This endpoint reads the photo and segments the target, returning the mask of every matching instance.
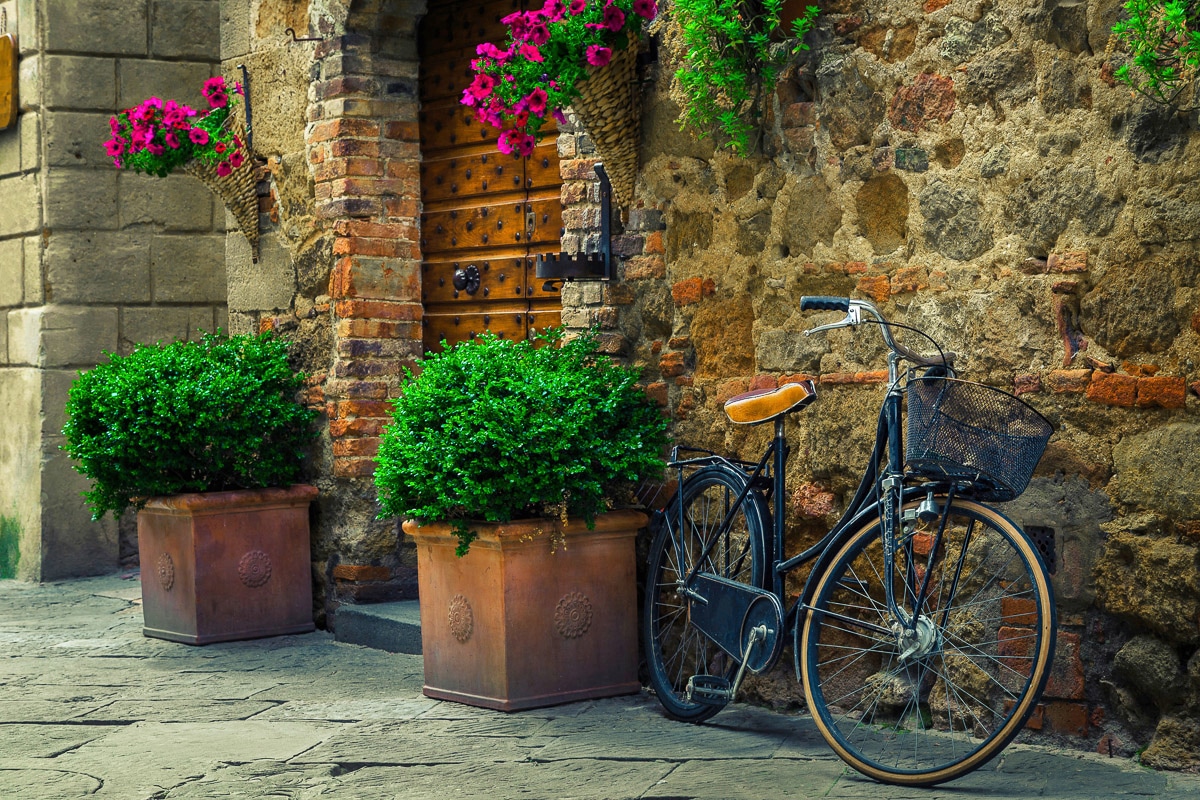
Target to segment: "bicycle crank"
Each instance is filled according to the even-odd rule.
[[[709,573],[697,573],[691,581],[690,591],[684,595],[689,598],[689,615],[691,623],[726,653],[755,675],[771,667],[782,648],[783,609],[778,598],[772,593]],[[762,629],[756,641],[754,630]]]

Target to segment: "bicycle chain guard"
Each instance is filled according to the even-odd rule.
[[[751,647],[745,669],[757,675],[774,662],[782,643],[783,610],[777,597],[772,593],[709,573],[698,573],[692,581],[689,597],[691,623],[738,663],[742,661],[752,631],[759,626],[765,629],[765,635]]]

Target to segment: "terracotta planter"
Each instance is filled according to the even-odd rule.
[[[426,696],[508,711],[638,692],[635,554],[634,537],[647,520],[641,512],[619,511],[600,516],[590,532],[582,522],[571,522],[562,530],[567,549],[551,550],[560,525],[556,520],[526,520],[503,524],[473,523],[479,536],[463,559],[454,555],[457,541],[447,523],[418,524],[408,520],[402,527],[416,541]]]
[[[319,491],[313,486],[297,485],[288,488],[188,494],[151,499],[137,517],[145,636],[198,644],[314,631],[308,507]]]

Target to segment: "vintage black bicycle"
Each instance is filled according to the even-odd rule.
[[[838,297],[802,297],[800,309],[845,311],[844,319],[810,329],[805,334],[868,323],[877,325],[889,350],[887,392],[879,415],[874,449],[860,484],[841,519],[818,543],[790,557],[785,554],[785,419],[816,399],[811,380],[739,395],[725,403],[725,412],[735,424],[774,423],[774,436],[759,462],[745,462],[694,448],[675,447],[670,464],[678,477],[678,490],[656,517],[647,573],[643,625],[651,685],[669,717],[692,722],[705,721],[736,697],[746,674],[766,672],[779,660],[789,631],[809,711],[824,738],[846,763],[879,782],[930,786],[962,776],[995,756],[1017,735],[1033,711],[1051,669],[1057,618],[1047,564],[1053,564],[1053,540],[1036,542],[989,502],[1009,501],[1024,491],[1053,430],[1034,408],[1005,392],[955,377],[953,353],[921,354],[896,341],[893,328],[922,331],[888,322],[870,302]],[[804,564],[812,564],[798,599],[784,596],[787,575]],[[901,427],[907,400],[907,436]]]

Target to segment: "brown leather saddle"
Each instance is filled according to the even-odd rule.
[[[812,380],[805,380],[795,383],[788,383],[773,389],[756,390],[736,395],[725,402],[724,411],[732,422],[742,424],[758,424],[772,420],[784,414],[801,410],[816,398],[815,386]]]

